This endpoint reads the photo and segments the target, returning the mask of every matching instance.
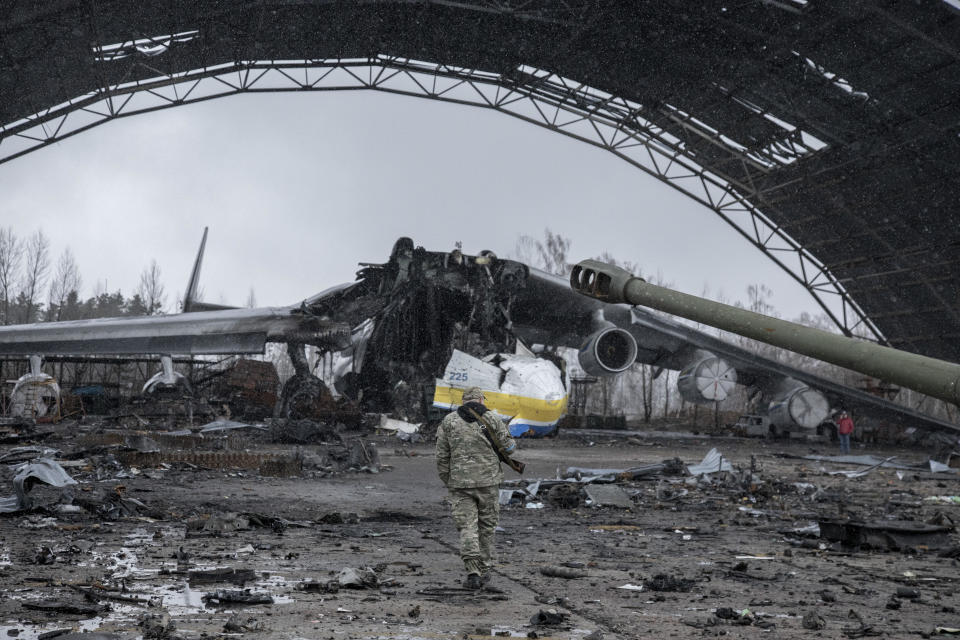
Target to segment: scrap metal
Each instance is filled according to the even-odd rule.
[[[34,461],[21,466],[13,479],[15,494],[5,498],[0,498],[0,513],[9,513],[29,509],[34,505],[29,495],[30,490],[35,484],[40,483],[60,488],[78,484],[57,462],[49,458],[39,458]]]
[[[280,476],[299,476],[302,471],[302,458],[288,454],[274,453],[257,453],[237,451],[191,451],[170,450],[157,452],[120,451],[115,455],[124,465],[138,467],[156,467],[166,464],[187,464],[210,469],[258,469],[261,475]]]
[[[822,519],[818,522],[820,529],[820,537],[828,540],[840,542],[844,545],[852,547],[861,547],[880,550],[901,550],[910,551],[943,549],[951,545],[950,534],[956,530],[951,526],[902,521],[870,521]]]

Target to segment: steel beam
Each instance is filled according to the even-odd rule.
[[[857,332],[884,343],[884,335],[853,300],[831,271],[758,208],[765,195],[753,183],[752,174],[759,178],[771,169],[786,167],[817,151],[805,145],[792,144],[785,130],[783,153],[763,153],[746,148],[678,109],[667,121],[687,133],[679,135],[657,123],[665,115],[632,101],[541,69],[522,66],[509,73],[498,73],[383,55],[368,58],[282,61],[241,61],[104,87],[0,128],[0,164],[118,118],[242,93],[371,90],[492,109],[609,151],[618,157],[708,207],[803,286],[847,336]],[[703,149],[706,144],[717,153],[724,153],[742,172],[721,171],[716,160],[708,168],[698,158]]]

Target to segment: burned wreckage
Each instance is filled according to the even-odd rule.
[[[0,327],[0,357],[30,356],[31,373],[24,376],[21,383],[51,379],[41,371],[41,357],[122,356],[152,354],[160,358],[161,370],[143,386],[144,392],[189,386],[184,376],[174,369],[173,357],[264,353],[268,343],[285,343],[295,372],[280,392],[280,414],[285,417],[316,413],[318,405],[330,404],[332,393],[315,374],[303,347],[310,344],[320,352],[334,354],[336,392],[369,412],[390,412],[401,406],[406,417],[422,418],[431,400],[429,390],[443,373],[454,350],[478,356],[515,350],[517,341],[510,329],[510,310],[527,277],[526,266],[486,252],[474,257],[455,252],[428,252],[407,238],[398,239],[386,264],[362,264],[355,282],[337,286],[292,306],[245,309],[212,305],[195,300],[206,237],[205,232],[188,286],[182,313],[156,317],[97,319]]]
[[[163,369],[144,386],[146,390],[183,384],[183,376],[173,369],[172,356],[263,353],[268,342],[286,343],[295,371],[280,393],[279,413],[286,418],[309,413],[334,397],[313,370],[303,347],[310,344],[328,356],[335,391],[361,411],[396,414],[410,421],[424,421],[433,409],[458,405],[460,389],[475,385],[488,389],[488,403],[509,422],[514,435],[549,433],[566,410],[570,363],[556,347],[577,348],[576,364],[589,376],[617,375],[637,362],[680,371],[679,392],[687,402],[711,404],[725,399],[735,384],[746,384],[762,397],[761,404],[778,430],[817,429],[829,419],[830,407],[838,405],[903,426],[952,431],[957,427],[872,395],[771,360],[650,311],[578,295],[566,280],[485,251],[473,256],[460,251],[428,251],[407,238],[397,240],[386,263],[362,263],[355,282],[336,286],[292,306],[244,309],[210,305],[195,300],[206,237],[205,232],[187,290],[183,313],[157,317],[100,319],[0,327],[0,357],[31,356],[34,377],[41,375],[38,357],[149,354],[159,355]],[[552,363],[542,372],[531,363]]]

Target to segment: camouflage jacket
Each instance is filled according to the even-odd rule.
[[[482,433],[478,423],[461,409],[450,413],[442,420],[437,432],[436,454],[437,468],[440,478],[449,489],[468,488],[499,485],[503,477],[500,462],[491,444]],[[516,443],[499,417],[494,412],[489,412],[503,447],[509,453],[516,449]],[[470,402],[473,407],[483,407]]]

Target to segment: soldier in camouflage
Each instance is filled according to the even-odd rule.
[[[484,393],[479,387],[469,387],[463,393],[463,405],[443,419],[437,431],[436,459],[439,477],[449,490],[453,518],[460,534],[461,557],[467,573],[466,587],[478,589],[489,581],[489,573],[494,563],[494,533],[499,517],[499,485],[503,477],[499,459],[491,444],[483,434],[477,420],[467,409],[471,409],[481,416],[489,411],[484,405]],[[489,412],[491,425],[496,429],[505,452],[512,452],[517,445],[502,421],[495,413]]]

